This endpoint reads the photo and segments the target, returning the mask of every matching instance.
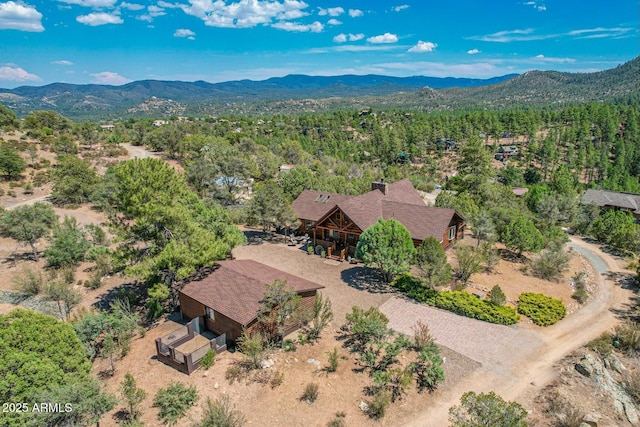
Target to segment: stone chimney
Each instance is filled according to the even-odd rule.
[[[388,192],[388,188],[387,183],[384,182],[384,179],[381,179],[380,182],[373,182],[371,185],[371,190],[380,190],[385,196]]]

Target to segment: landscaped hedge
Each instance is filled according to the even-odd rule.
[[[468,317],[481,320],[492,323],[508,325],[514,324],[518,322],[520,318],[515,309],[507,306],[498,306],[493,304],[489,301],[483,300],[469,293],[461,291],[436,291],[425,287],[419,279],[406,274],[399,277],[392,285],[397,288],[411,298],[424,303]]]
[[[562,301],[542,294],[532,293],[521,293],[518,305],[518,312],[530,318],[536,325],[543,326],[549,326],[554,324],[566,316],[566,309]]]

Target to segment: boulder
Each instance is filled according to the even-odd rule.
[[[597,414],[593,413],[588,413],[583,417],[582,424],[585,424],[590,427],[598,427],[598,421],[601,417]]]
[[[274,366],[275,362],[271,359],[265,359],[260,362],[260,368],[263,369],[268,369]]]
[[[360,410],[364,412],[368,412],[369,410],[369,406],[366,402],[362,401],[361,400],[358,406]]]

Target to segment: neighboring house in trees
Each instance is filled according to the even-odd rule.
[[[582,203],[587,205],[591,203],[605,209],[615,209],[628,212],[634,215],[636,222],[640,222],[640,194],[628,193],[603,190],[588,189],[582,197]]]
[[[345,250],[348,255],[353,255],[360,235],[367,228],[376,223],[379,218],[385,219],[394,218],[405,226],[411,235],[413,242],[417,247],[426,237],[433,236],[441,243],[444,249],[463,237],[465,228],[464,219],[454,210],[426,206],[424,201],[408,179],[403,180],[390,184],[383,181],[372,183],[371,192],[358,196],[353,196],[306,190],[293,202],[292,207],[301,222],[299,231],[312,235],[315,245],[321,245],[337,254]]]

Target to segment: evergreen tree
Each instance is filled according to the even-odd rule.
[[[385,282],[388,283],[392,281],[395,276],[408,271],[414,258],[416,251],[411,236],[405,227],[401,223],[394,219],[379,219],[377,223],[369,227],[361,234],[356,248],[355,257],[362,260],[368,266],[373,266],[379,269]]]

